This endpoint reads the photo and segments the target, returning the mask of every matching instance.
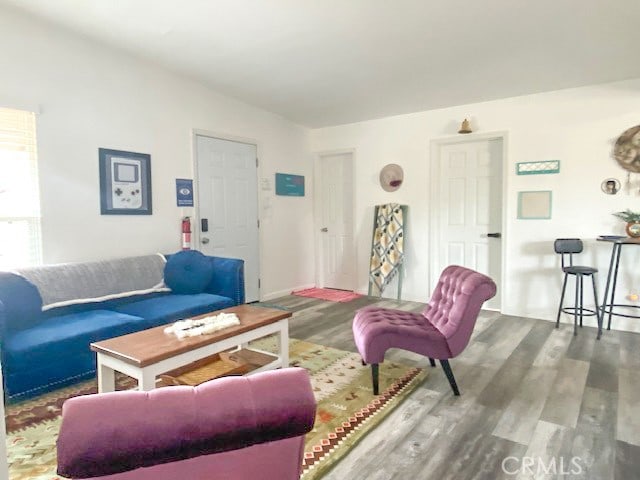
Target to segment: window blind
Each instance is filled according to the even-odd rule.
[[[37,264],[41,263],[40,208],[35,117],[33,112],[4,108],[0,108],[0,269]]]

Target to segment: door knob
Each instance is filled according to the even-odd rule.
[[[209,238],[205,237],[204,236],[201,240],[201,241],[202,244],[206,244],[210,242]]]
[[[487,236],[491,238],[501,238],[501,233],[499,232],[495,232],[493,233],[488,233]]]
[[[328,232],[328,228],[326,227],[324,227],[319,230],[322,232]]]

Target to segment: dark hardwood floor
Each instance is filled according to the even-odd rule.
[[[606,330],[601,340],[596,341],[596,330],[585,326],[574,338],[571,325],[563,324],[556,330],[552,322],[482,312],[469,345],[462,355],[450,361],[462,395],[454,398],[442,369],[430,367],[427,358],[398,350],[389,351],[386,358],[427,369],[430,375],[412,394],[325,476],[325,480],[375,480],[398,479],[440,480],[503,479],[640,479],[640,334]],[[370,304],[419,312],[425,304],[363,297],[348,303],[335,303],[295,296],[286,296],[262,304],[277,305],[295,312],[290,324],[291,337],[350,351],[356,351],[351,332],[351,323],[355,310]]]

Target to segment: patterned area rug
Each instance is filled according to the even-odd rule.
[[[360,297],[363,295],[351,291],[321,288],[311,288],[292,292],[292,295],[315,298],[329,301],[345,303]]]
[[[370,369],[361,365],[360,358],[357,354],[292,339],[290,343],[290,357],[292,365],[303,367],[309,370],[318,406],[315,427],[306,437],[303,480],[317,480],[329,468],[347,453],[351,447],[370,431],[412,391],[427,375],[423,370],[388,362],[381,364],[380,373],[381,394],[373,397],[370,376]],[[95,392],[95,382],[88,381],[50,393],[29,401],[7,406],[8,452],[10,480],[53,480],[61,478],[56,475],[56,451],[55,444],[60,422],[61,407],[66,398]],[[265,339],[255,343],[256,347],[268,350],[275,349],[275,339]],[[135,382],[124,376],[118,378],[119,388],[130,388]]]

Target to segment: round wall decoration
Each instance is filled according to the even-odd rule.
[[[617,140],[614,147],[614,157],[621,167],[630,172],[640,173],[640,125],[628,129],[621,134]]]
[[[381,169],[379,178],[381,186],[385,191],[390,192],[394,191],[399,189],[403,181],[403,169],[399,165],[395,164],[387,164]]]
[[[601,184],[601,188],[604,193],[610,195],[614,195],[618,193],[621,189],[621,185],[619,180],[615,178],[606,178]]]

